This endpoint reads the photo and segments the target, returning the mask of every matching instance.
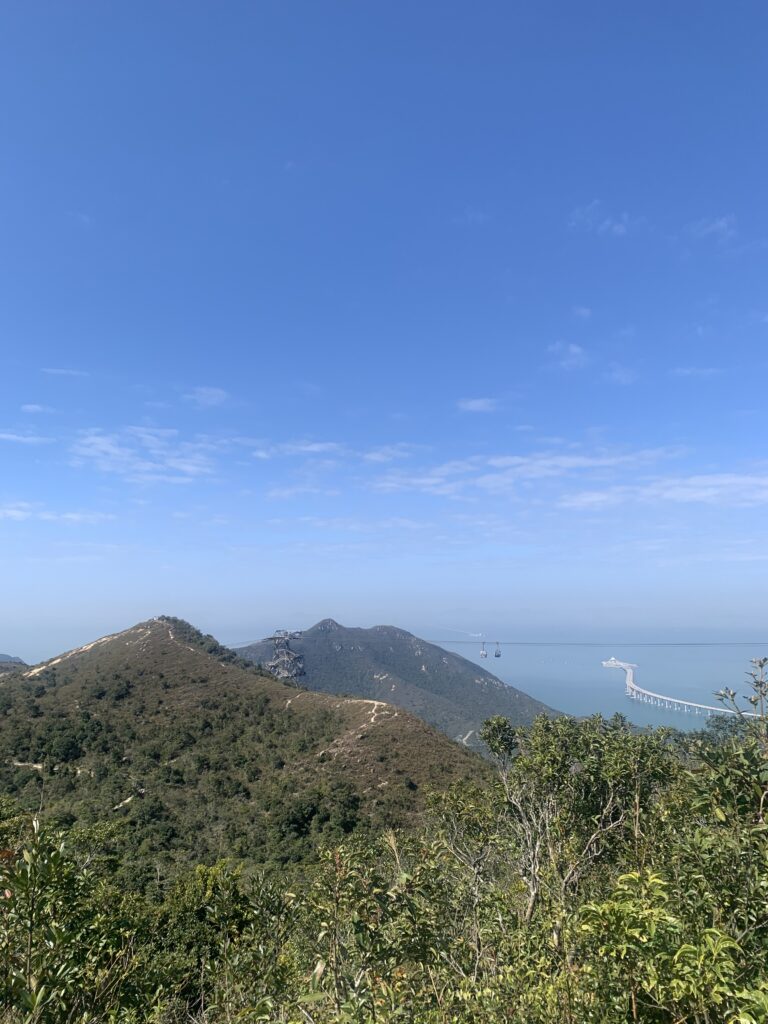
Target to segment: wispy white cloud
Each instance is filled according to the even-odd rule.
[[[631,217],[627,212],[623,212],[617,216],[609,212],[600,200],[594,200],[587,204],[577,207],[571,211],[568,220],[568,227],[573,230],[588,232],[610,237],[623,237],[643,223],[640,219]]]
[[[49,367],[41,369],[44,374],[56,376],[77,377],[86,377],[91,376],[89,372],[84,370],[68,368],[54,368]]]
[[[253,457],[262,460],[277,458],[283,456],[339,456],[347,453],[349,449],[339,442],[302,440],[304,441],[280,442],[276,443],[264,442],[252,452]]]
[[[54,412],[53,408],[45,405],[31,403],[26,404],[20,406],[21,411],[27,414],[37,414],[50,413]]]
[[[768,505],[768,476],[759,474],[718,473],[662,478],[640,485],[619,485],[603,489],[587,490],[563,496],[558,503],[563,507],[589,510],[621,505],[630,502],[651,504],[666,503],[686,504],[691,503],[744,507]]]
[[[303,496],[324,496],[329,497],[336,496],[340,493],[337,489],[318,486],[310,483],[296,483],[272,487],[266,493],[266,497],[273,500],[285,500]]]
[[[606,378],[612,383],[622,386],[628,386],[635,382],[637,378],[637,373],[633,368],[617,363],[612,363],[605,374]]]
[[[0,432],[0,441],[29,445],[35,445],[51,443],[55,439],[42,436],[16,433],[11,431]]]
[[[687,367],[676,367],[669,372],[674,376],[685,378],[708,378],[719,375],[723,370],[715,367],[697,367],[689,366]]]
[[[32,506],[22,503],[7,505],[0,505],[0,520],[24,521],[32,517]]]
[[[266,498],[284,500],[304,496],[334,496],[340,494],[339,487],[344,479],[349,483],[350,473],[361,474],[366,466],[388,464],[408,458],[415,449],[412,445],[402,442],[359,449],[338,441],[328,440],[302,439],[287,441],[276,441],[235,438],[230,441],[239,445],[248,442],[251,457],[270,469],[276,478],[266,490]]]
[[[113,521],[117,517],[113,514],[98,512],[92,512],[75,511],[71,512],[39,512],[38,519],[46,521],[63,522],[92,525],[99,523]]]
[[[89,466],[105,473],[115,474],[135,483],[189,483],[211,474],[214,468],[211,457],[212,445],[205,440],[181,441],[176,430],[139,427],[130,427],[121,432],[109,433],[98,430],[90,430],[82,433],[71,449],[74,465],[81,467]]]
[[[184,399],[192,403],[201,409],[218,407],[226,403],[229,397],[228,392],[221,388],[206,386],[194,387],[188,392],[183,395]]]
[[[359,460],[370,463],[388,463],[410,457],[418,446],[405,442],[400,442],[376,446],[369,449],[355,449],[341,442],[329,441],[300,440],[285,442],[270,442],[262,441],[256,444],[252,453],[253,457],[261,461],[271,460],[283,457],[295,457],[344,459],[352,461]]]
[[[577,344],[560,341],[548,346],[547,351],[553,358],[552,365],[564,370],[573,370],[581,368],[589,362],[589,358],[585,349]]]
[[[457,407],[461,412],[468,413],[492,413],[498,410],[499,404],[498,399],[489,397],[481,397],[479,398],[466,398],[458,400]]]
[[[521,455],[474,456],[464,459],[450,461],[415,473],[392,472],[373,481],[374,489],[387,492],[414,492],[451,497],[463,497],[480,494],[515,495],[521,486],[536,481],[566,479],[575,475],[603,475],[619,470],[633,470],[681,455],[679,448],[656,448],[624,452],[599,451],[590,453],[558,452],[547,451]]]
[[[590,319],[592,315],[592,311],[590,307],[576,305],[576,306],[572,307],[572,314],[576,319],[586,320]]]
[[[301,455],[333,455],[342,454],[345,450],[345,446],[335,442],[313,442],[302,442],[290,443],[282,446],[284,454]]]
[[[92,511],[53,511],[32,503],[20,502],[0,505],[0,520],[20,522],[31,520],[92,525],[103,522],[114,520],[115,515]]]
[[[402,442],[373,448],[361,453],[364,461],[372,463],[386,463],[400,460],[411,457],[416,449],[416,445]]]
[[[711,240],[721,243],[727,242],[736,237],[737,233],[736,217],[732,214],[702,219],[687,225],[686,232],[694,238],[702,240]]]
[[[350,517],[333,517],[301,516],[296,521],[321,530],[362,533],[374,533],[382,531],[401,531],[416,532],[435,528],[435,522],[399,516],[377,519],[358,519]]]

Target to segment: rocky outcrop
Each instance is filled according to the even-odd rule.
[[[305,673],[304,662],[304,656],[291,650],[287,640],[283,641],[277,640],[273,657],[264,665],[265,669],[281,681],[297,682]]]

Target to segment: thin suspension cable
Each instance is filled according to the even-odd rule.
[[[645,648],[662,647],[686,648],[691,647],[737,647],[768,648],[768,640],[752,641],[640,641],[633,640],[579,641],[555,641],[551,640],[533,641],[495,641],[489,634],[472,639],[435,639],[421,638],[425,642],[440,646],[453,645],[480,646],[484,643],[504,647],[575,647],[604,648],[613,646],[620,647],[641,647]],[[267,637],[259,640],[252,640],[229,645],[232,650],[257,644],[274,638]],[[299,639],[305,641],[312,638],[300,635]]]
[[[615,640],[603,641],[523,641],[455,640],[451,639],[439,640],[431,639],[425,641],[439,646],[452,645],[480,646],[483,642],[512,647],[579,647],[602,648],[614,646],[619,647],[738,647],[768,647],[768,641],[619,641]]]

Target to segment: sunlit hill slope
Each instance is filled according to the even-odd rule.
[[[344,699],[289,687],[246,663],[181,620],[164,617],[145,622],[23,671],[4,676],[0,684],[0,786],[30,810],[41,806],[44,816],[69,823],[123,822],[120,841],[129,845],[137,874],[172,869],[176,863],[229,856],[257,863],[296,860],[311,856],[317,840],[389,825],[406,825],[422,812],[426,790],[447,788],[455,780],[481,777],[487,770],[481,759],[402,710],[374,699]]]

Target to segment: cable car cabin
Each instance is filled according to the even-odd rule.
[[[496,648],[494,652],[494,657],[496,658],[500,658],[501,656],[501,651],[499,643],[496,643]]]
[[[488,654],[488,653],[485,647],[485,646],[484,642],[481,646],[480,657],[483,658],[487,658]]]

